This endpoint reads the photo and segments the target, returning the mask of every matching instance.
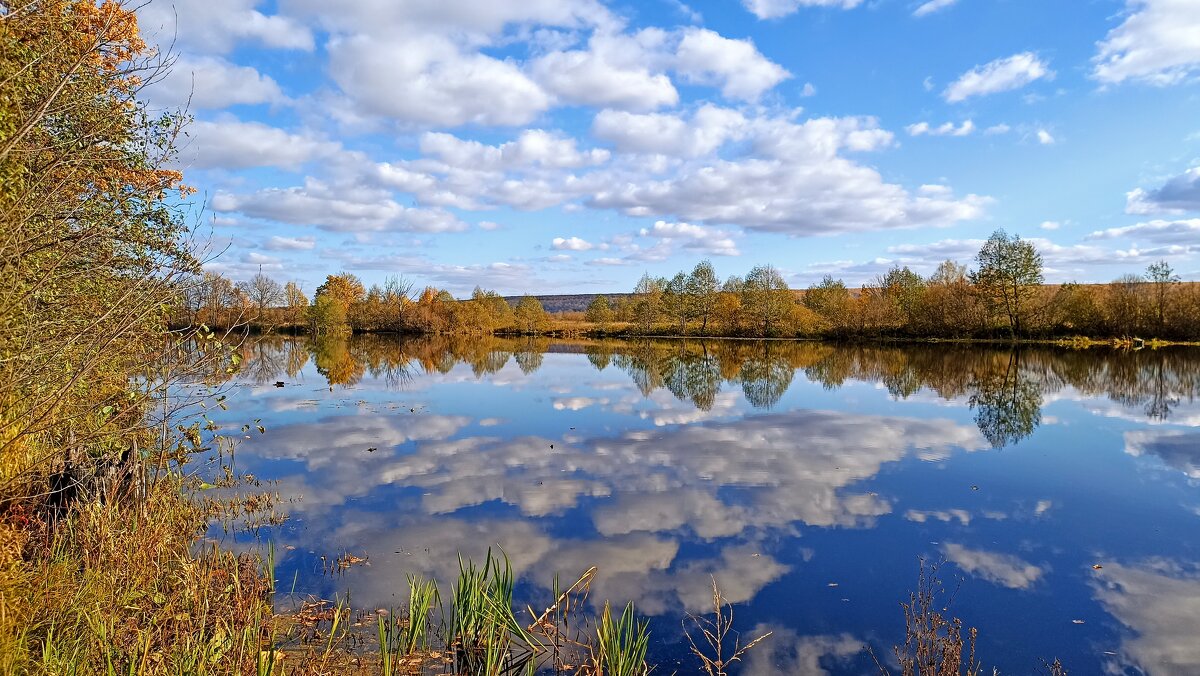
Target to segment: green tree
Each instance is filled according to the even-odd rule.
[[[805,306],[820,316],[833,327],[844,327],[851,308],[851,300],[849,292],[844,282],[829,275],[825,275],[821,282],[809,288],[805,293],[803,300]]]
[[[720,285],[713,266],[709,260],[705,259],[699,262],[688,276],[686,283],[686,291],[691,300],[693,317],[701,320],[701,335],[706,334],[708,325],[717,308],[718,290]]]
[[[975,256],[979,267],[970,277],[994,313],[1000,313],[1006,318],[1010,335],[1015,338],[1024,332],[1035,309],[1034,304],[1044,279],[1042,257],[1032,243],[1021,240],[1019,236],[1009,236],[1002,228],[993,233]]]
[[[905,327],[912,330],[920,313],[925,291],[925,283],[922,278],[907,267],[892,266],[889,271],[877,280],[877,286],[883,297],[887,302],[900,316]]]
[[[687,291],[687,276],[681,272],[666,282],[663,291],[662,306],[679,335],[685,335],[687,325],[692,315],[692,300]]]
[[[781,330],[783,321],[789,317],[791,307],[794,303],[791,292],[779,271],[771,265],[754,267],[747,275],[742,291],[742,306],[749,320],[755,327],[757,334],[764,337],[774,335]]]
[[[644,273],[634,289],[634,298],[631,302],[631,311],[638,330],[642,333],[649,333],[658,319],[661,310],[664,280],[651,277],[648,273]]]

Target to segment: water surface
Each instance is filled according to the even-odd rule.
[[[944,562],[940,575],[954,593],[952,613],[978,629],[983,664],[1008,673],[1031,673],[1056,656],[1074,673],[1200,674],[1200,352],[1182,349],[1131,352],[963,347],[850,347],[811,343],[731,341],[606,342],[356,338],[349,340],[268,339],[251,347],[221,419],[229,428],[260,418],[268,433],[244,438],[237,452],[238,470],[278,482],[291,520],[263,534],[275,543],[280,586],[327,597],[349,591],[355,607],[389,607],[402,602],[408,572],[450,580],[460,553],[478,558],[497,545],[510,557],[528,603],[544,608],[555,573],[571,579],[592,565],[600,567],[592,599],[632,600],[652,621],[659,673],[693,669],[681,637],[680,618],[706,609],[711,575],[735,607],[743,632],[776,632],[737,671],[746,674],[874,673],[865,645],[884,658],[903,637],[901,602],[916,585],[919,558]],[[341,575],[322,575],[320,558],[348,552],[369,560]]]

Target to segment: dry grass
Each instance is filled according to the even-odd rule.
[[[708,676],[725,676],[730,665],[738,661],[751,649],[770,636],[772,632],[765,633],[742,646],[739,634],[733,630],[734,614],[732,605],[724,601],[714,577],[712,581],[713,607],[712,617],[690,615],[684,623],[684,632],[688,640],[691,652],[700,660],[702,668]],[[692,623],[692,628],[700,632],[704,645],[700,645],[689,631],[688,622]]]

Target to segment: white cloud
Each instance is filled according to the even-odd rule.
[[[256,42],[267,47],[311,51],[315,45],[311,31],[301,23],[289,17],[278,15],[267,16],[253,7],[261,3],[257,0],[206,0],[174,3],[164,2],[147,2],[138,6],[139,26],[149,40],[161,44],[175,43],[179,47],[200,52],[227,53],[240,41]]]
[[[1097,44],[1097,52],[1093,59],[1092,77],[1105,84],[1117,84],[1130,80],[1141,81],[1156,85],[1168,85],[1181,82],[1196,74],[1200,67],[1200,5],[1191,0],[1126,0],[1126,19]]]
[[[935,127],[926,122],[922,122],[910,125],[905,128],[909,135],[914,136],[928,135],[933,136],[967,136],[974,132],[976,128],[972,120],[968,119],[956,127],[952,122],[947,122]]]
[[[1200,211],[1200,167],[1194,167],[1181,174],[1170,179],[1160,187],[1152,190],[1136,189],[1127,194],[1126,213],[1135,214],[1165,213],[1176,214],[1188,211]]]
[[[274,80],[251,67],[233,64],[220,57],[180,57],[165,77],[147,87],[147,98],[156,105],[166,107],[182,107],[186,105],[191,109],[217,109],[237,105],[286,102],[287,98]]]
[[[340,88],[370,112],[410,124],[452,127],[471,123],[504,126],[526,124],[551,105],[551,98],[513,62],[500,60],[474,51],[464,50],[443,36],[408,31],[383,40],[363,35],[332,38],[328,44],[330,74]]]
[[[1093,240],[1121,238],[1137,238],[1161,244],[1171,244],[1200,246],[1200,218],[1181,220],[1155,220],[1138,223],[1134,225],[1114,228],[1092,232],[1086,239]]]
[[[929,0],[916,8],[912,15],[916,17],[923,17],[938,11],[953,6],[958,0]]]
[[[610,158],[609,150],[598,149],[582,152],[578,149],[574,139],[555,132],[549,132],[539,129],[528,129],[521,132],[515,140],[496,146],[485,145],[477,141],[464,140],[447,133],[427,132],[420,137],[419,145],[423,154],[435,157],[452,167],[477,170],[496,170],[536,166],[548,168],[573,168],[604,163]]]
[[[246,122],[230,118],[225,118],[214,122],[206,121],[194,122],[185,130],[190,139],[180,150],[180,163],[187,167],[237,169],[253,167],[272,167],[295,169],[312,160],[332,156],[341,150],[340,144],[291,133],[257,122]]]
[[[956,543],[947,543],[942,546],[943,554],[966,572],[976,575],[992,583],[1015,589],[1026,589],[1038,580],[1044,572],[1042,568],[1028,563],[1015,556],[978,549],[969,549]]]
[[[696,111],[689,121],[675,114],[639,114],[610,110],[600,111],[594,119],[592,133],[598,138],[612,142],[619,152],[641,154],[660,154],[683,157],[694,157],[711,153],[728,141],[742,136],[747,124],[746,118],[736,111],[707,104]]]
[[[658,216],[707,224],[729,224],[755,230],[803,235],[926,225],[944,225],[980,217],[989,200],[976,194],[956,199],[951,193],[912,195],[899,185],[886,183],[877,170],[845,158],[842,153],[877,150],[894,144],[894,137],[872,118],[817,118],[798,123],[776,118],[757,118],[739,132],[750,147],[736,161],[709,157],[682,163],[665,176],[650,174],[637,167],[600,173],[592,196],[586,202],[589,206],[616,209],[631,216]],[[665,117],[653,119],[677,138],[686,138],[677,121]],[[653,133],[638,135],[648,145],[656,144]],[[668,150],[660,144],[652,150]]]
[[[792,75],[785,69],[765,58],[750,39],[739,40],[726,38],[710,30],[699,28],[690,28],[685,31],[675,54],[674,68],[685,80],[719,87],[726,98],[755,101],[765,92]]]
[[[315,246],[315,238],[311,236],[301,237],[292,237],[272,236],[268,241],[263,244],[263,248],[270,250],[279,251],[312,250]]]
[[[1182,565],[1166,560],[1151,560],[1137,565],[1131,565],[1105,561],[1102,569],[1096,572],[1093,587],[1095,597],[1109,614],[1130,631],[1121,638],[1120,653],[1109,658],[1114,664],[1106,665],[1105,673],[1142,673],[1189,674],[1200,673],[1200,643],[1194,639],[1200,628],[1200,579],[1194,563]]]
[[[1042,222],[1039,227],[1044,230],[1051,231],[1057,230],[1061,227],[1061,223],[1057,221],[1051,221],[1047,220]]]
[[[555,250],[585,251],[595,248],[595,245],[578,237],[573,236],[568,238],[557,237],[552,240],[552,248]]]
[[[800,95],[803,97],[810,97],[816,95],[817,91],[816,87],[810,82],[806,82],[803,86]]]
[[[773,19],[789,15],[796,12],[802,7],[827,7],[847,9],[852,9],[861,4],[862,0],[742,0],[742,5],[759,19]]]
[[[960,102],[971,97],[991,94],[1016,89],[1040,79],[1053,77],[1053,73],[1041,59],[1033,52],[1023,52],[1012,56],[995,60],[982,66],[978,66],[967,72],[946,88],[942,95],[949,102]]]
[[[998,135],[1007,133],[1012,130],[1009,125],[1002,123],[988,127],[984,132],[985,135]]]
[[[1036,138],[1041,145],[1051,145],[1056,142],[1055,138],[1045,129],[1038,129],[1036,132]]]
[[[218,193],[212,200],[212,210],[223,213],[240,213],[250,217],[301,225],[310,225],[333,231],[344,232],[399,231],[432,232],[460,231],[467,229],[467,225],[445,210],[404,207],[381,193],[365,191],[359,194],[310,179],[303,187],[263,189],[249,194]]]
[[[725,256],[740,256],[735,240],[727,233],[718,229],[681,222],[669,222],[658,220],[651,227],[640,229],[639,236],[659,239],[668,248],[679,247],[683,249],[706,254]]]
[[[590,39],[587,50],[555,51],[536,59],[531,65],[532,74],[545,88],[568,103],[617,108],[622,110],[649,111],[678,103],[679,96],[669,77],[661,72],[665,67],[663,49],[668,35],[659,29],[647,29],[632,35],[611,34],[598,32]]]

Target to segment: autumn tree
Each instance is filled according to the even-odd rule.
[[[711,262],[706,259],[699,262],[688,276],[686,283],[686,291],[691,300],[693,317],[701,320],[701,336],[707,332],[709,322],[716,310],[719,284],[715,271]]]
[[[677,332],[681,335],[686,333],[686,328],[692,314],[692,300],[688,293],[687,284],[687,278],[684,273],[679,272],[664,284],[662,296],[662,307],[668,318],[675,327]]]
[[[366,292],[360,280],[354,275],[347,273],[327,276],[325,282],[317,288],[312,305],[309,309],[309,319],[315,333],[342,333],[350,331],[352,318],[351,311],[354,306],[366,299]]]
[[[1010,335],[1015,338],[1024,332],[1033,313],[1038,291],[1044,280],[1042,269],[1042,257],[1032,243],[1021,240],[1019,236],[1010,236],[1001,228],[993,233],[976,255],[978,269],[971,275],[971,279],[994,313],[1002,314],[1006,320]]]
[[[299,322],[303,316],[304,312],[308,306],[309,301],[300,284],[294,281],[288,281],[284,288],[284,301],[288,311],[288,320],[292,322]]]
[[[518,303],[515,309],[515,318],[518,329],[522,332],[528,334],[536,334],[545,330],[549,323],[549,317],[542,305],[537,299],[529,295],[524,295]]]
[[[792,294],[779,271],[771,265],[755,266],[747,275],[741,292],[743,309],[749,321],[755,328],[757,334],[764,337],[774,335],[781,331],[783,321],[790,316],[790,309],[794,301]]]
[[[1166,328],[1166,312],[1171,291],[1174,286],[1180,283],[1180,279],[1165,260],[1161,260],[1147,267],[1146,278],[1151,285],[1154,310],[1157,322],[1157,330],[1161,332]]]
[[[665,284],[664,280],[652,277],[648,273],[644,273],[635,287],[631,310],[634,320],[640,333],[649,333],[658,319],[661,308],[664,288]]]
[[[257,316],[260,322],[266,317],[267,310],[283,303],[285,299],[283,287],[277,282],[268,276],[262,273],[261,270],[249,280],[238,284],[238,288],[247,296],[257,311]]]
[[[613,312],[610,308],[607,298],[603,295],[598,294],[593,299],[589,305],[586,312],[585,317],[587,321],[595,325],[602,332],[606,331],[613,318]]]
[[[921,308],[925,291],[925,283],[921,276],[906,267],[894,266],[876,280],[876,287],[889,308],[898,315],[899,324],[909,327],[914,325]]]
[[[851,300],[849,292],[844,282],[829,275],[825,275],[821,282],[808,288],[805,293],[803,299],[804,305],[818,315],[831,326],[836,327],[844,326],[851,308]]]
[[[1141,326],[1141,320],[1144,313],[1145,297],[1144,288],[1147,282],[1139,275],[1127,274],[1119,277],[1108,285],[1106,301],[1106,310],[1112,330],[1120,336],[1133,336]]]

